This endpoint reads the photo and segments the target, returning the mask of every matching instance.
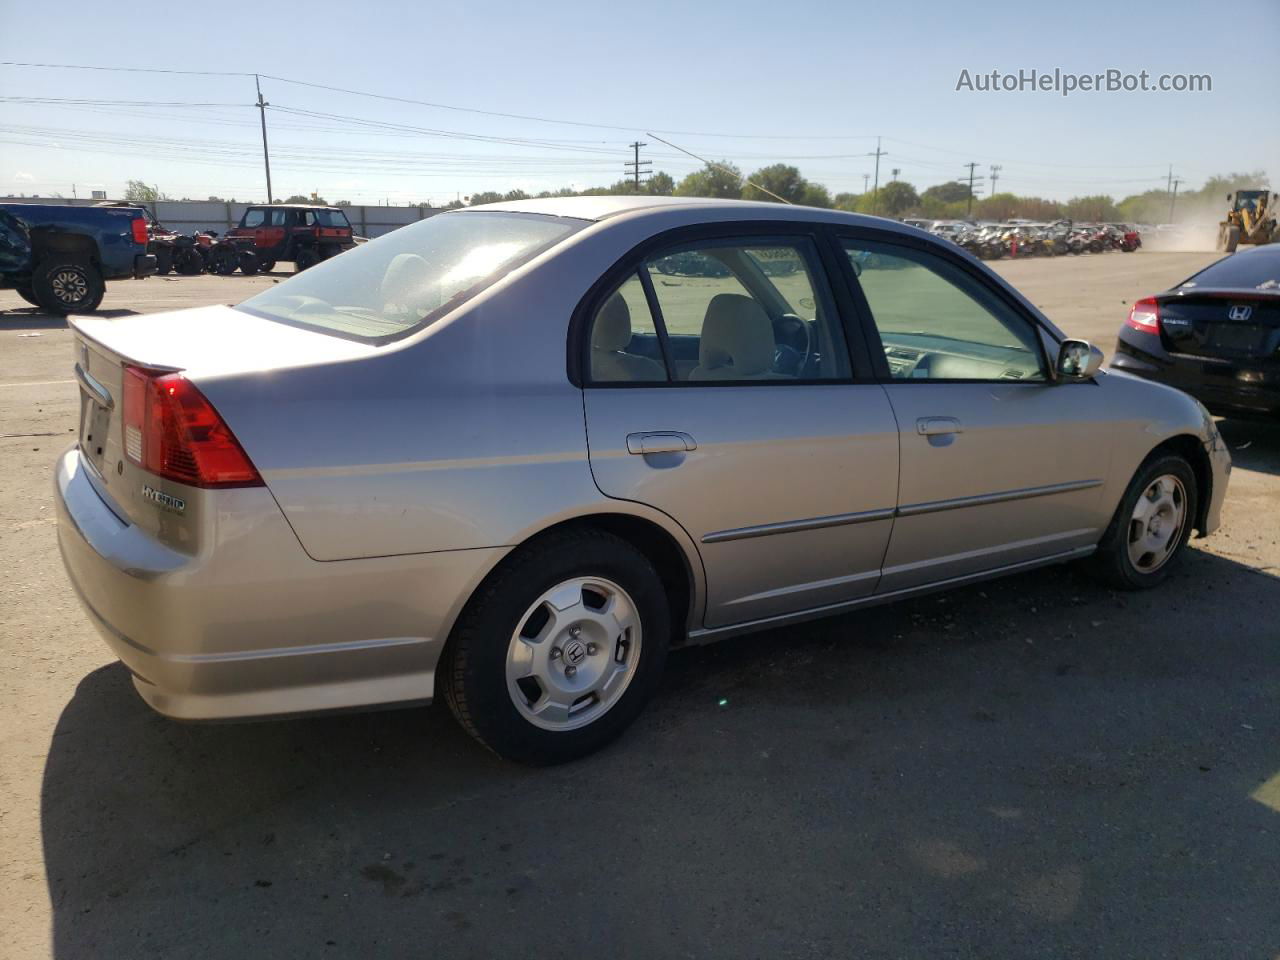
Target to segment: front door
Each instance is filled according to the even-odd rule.
[[[848,347],[812,237],[785,232],[754,235],[729,234],[657,249],[636,261],[598,305],[586,348],[584,396],[592,472],[599,487],[607,496],[646,503],[674,517],[696,541],[704,564],[708,593],[705,623],[709,627],[752,621],[865,596],[874,592],[891,527],[898,477],[898,438],[892,411],[882,386],[852,381]]]
[[[896,521],[885,561],[881,593],[973,574],[1087,548],[1098,540],[1099,496],[1109,471],[1111,430],[1101,391],[1092,383],[1057,384],[1051,379],[1043,335],[1033,318],[978,273],[926,248],[847,237],[842,242],[851,268],[847,275],[860,290],[868,316],[867,337],[900,427],[901,473]]]

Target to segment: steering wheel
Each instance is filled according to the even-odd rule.
[[[792,375],[802,378],[806,376],[813,353],[813,338],[809,322],[795,314],[787,313],[779,316],[773,322],[776,342],[773,367],[775,372]],[[802,333],[804,342],[803,353],[789,342],[795,341],[797,332]]]

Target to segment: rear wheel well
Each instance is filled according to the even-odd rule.
[[[97,246],[93,239],[79,234],[60,233],[45,231],[35,231],[32,236],[33,260],[38,264],[52,254],[69,254],[85,258],[96,265],[99,259]]]
[[[592,527],[606,531],[629,543],[648,558],[658,575],[668,596],[671,618],[671,646],[679,646],[685,641],[689,627],[688,621],[693,597],[693,579],[687,556],[672,536],[658,524],[637,516],[622,514],[596,514],[564,521],[538,533],[534,539],[569,528]]]
[[[1148,455],[1148,459],[1162,453],[1173,453],[1179,455],[1189,463],[1196,478],[1198,497],[1197,515],[1194,519],[1194,527],[1203,537],[1212,493],[1213,474],[1210,460],[1201,440],[1193,435],[1183,434],[1168,439],[1160,444]]]

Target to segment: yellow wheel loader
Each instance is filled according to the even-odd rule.
[[[1272,193],[1265,190],[1241,190],[1227,196],[1230,206],[1225,220],[1221,222],[1218,240],[1218,249],[1230,253],[1234,252],[1239,244],[1266,244],[1280,241],[1280,228],[1277,224],[1276,208],[1280,201],[1280,192]]]

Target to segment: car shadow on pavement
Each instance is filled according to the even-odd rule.
[[[1280,475],[1280,423],[1257,420],[1225,419],[1218,422],[1219,431],[1227,442],[1235,467],[1273,475]]]
[[[149,712],[117,663],[87,675],[58,720],[43,777],[41,818],[56,957],[566,956],[606,946],[616,956],[1267,956],[1280,941],[1273,872],[1280,857],[1280,647],[1276,615],[1280,579],[1195,549],[1164,587],[1144,594],[1113,594],[1072,569],[1055,569],[673,654],[659,698],[619,744],[579,763],[536,771],[503,763],[466,738],[443,707],[238,725],[180,725]]]

